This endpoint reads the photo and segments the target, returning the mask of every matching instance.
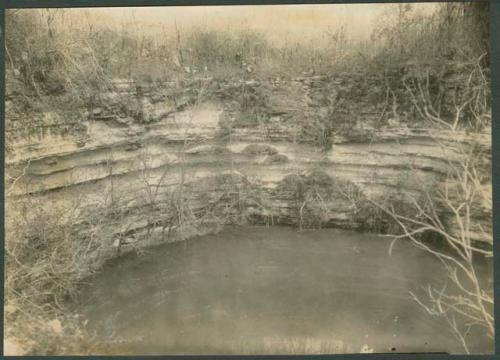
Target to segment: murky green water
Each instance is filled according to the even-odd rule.
[[[439,286],[445,281],[442,266],[435,258],[417,249],[408,242],[401,241],[396,244],[392,256],[387,255],[390,238],[331,229],[301,232],[285,227],[229,227],[220,233],[151,249],[143,256],[127,255],[109,264],[84,292],[79,310],[88,321],[87,328],[96,333],[102,342],[111,344],[106,352],[120,354],[192,354],[331,353],[359,352],[365,344],[376,352],[463,352],[443,320],[430,317],[409,297],[409,293],[429,284]],[[476,352],[491,352],[494,343],[481,334],[471,334],[470,349]]]

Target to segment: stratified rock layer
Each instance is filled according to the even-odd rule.
[[[95,109],[77,125],[78,131],[67,130],[69,124],[40,127],[28,130],[12,128],[7,134],[10,145],[6,158],[6,169],[9,176],[6,182],[7,202],[13,202],[28,195],[56,206],[70,206],[77,198],[80,206],[91,208],[108,196],[119,198],[121,204],[127,208],[120,219],[111,221],[108,228],[111,233],[140,239],[139,235],[161,233],[157,238],[163,239],[172,201],[172,189],[183,189],[192,210],[205,209],[215,202],[230,202],[232,189],[253,189],[268,194],[265,203],[247,201],[237,210],[247,217],[275,224],[281,223],[296,224],[301,212],[294,198],[276,191],[285,178],[294,175],[305,177],[318,170],[334,179],[356,184],[367,198],[379,199],[401,191],[420,193],[423,184],[433,184],[440,181],[446,173],[450,162],[458,160],[456,153],[445,150],[440,144],[451,141],[457,133],[421,128],[410,128],[403,124],[368,129],[370,135],[368,140],[351,139],[348,135],[331,134],[331,148],[325,150],[308,141],[298,138],[297,129],[285,119],[302,115],[315,103],[291,105],[285,101],[279,102],[279,90],[271,115],[272,121],[263,125],[242,128],[234,127],[224,132],[221,126],[224,118],[236,119],[239,113],[231,111],[223,101],[212,101],[195,104],[189,103],[177,107],[165,100],[151,100],[154,94],[141,99],[141,121]],[[325,201],[321,222],[329,226],[356,228],[355,205],[348,194],[341,192]],[[129,96],[131,102],[136,101],[137,95],[131,83],[116,83],[116,94],[110,93],[107,97]],[[489,134],[459,134],[465,144],[472,139],[488,150],[490,142]],[[293,84],[307,96],[314,90],[314,81],[299,79]],[[485,227],[491,227],[490,214],[478,212],[475,221]],[[491,244],[492,240],[477,233],[473,237]],[[360,127],[364,119],[353,119],[353,130]],[[153,207],[161,202],[168,208],[156,212]],[[231,178],[231,187],[221,180],[224,176]],[[234,206],[229,212],[236,217]]]

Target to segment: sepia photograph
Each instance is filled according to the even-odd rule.
[[[373,353],[458,354],[491,354],[495,352],[492,199],[492,108],[490,60],[490,2],[476,2],[108,7],[5,9],[5,130],[4,355],[296,355]]]

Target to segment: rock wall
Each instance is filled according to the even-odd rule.
[[[297,119],[308,122],[307,115],[322,113],[325,78],[307,77],[289,80],[272,79],[264,81],[242,80],[234,84],[217,84],[219,90],[210,89],[216,96],[195,100],[189,94],[173,101],[168,96],[169,83],[154,87],[140,86],[128,81],[115,81],[115,89],[102,96],[105,106],[92,108],[81,122],[66,125],[62,120],[51,121],[56,115],[52,113],[41,114],[46,118],[45,125],[30,129],[8,126],[7,139],[10,146],[6,155],[6,189],[8,205],[27,197],[55,207],[69,207],[77,201],[79,206],[91,209],[109,198],[119,199],[123,214],[118,218],[107,219],[107,230],[123,244],[148,243],[168,240],[174,217],[179,216],[179,192],[184,204],[189,202],[189,212],[217,224],[244,219],[269,224],[296,224],[304,214],[304,196],[297,198],[298,187],[291,192],[284,186],[294,176],[313,186],[324,186],[310,177],[318,172],[343,185],[342,190],[323,198],[321,190],[316,192],[319,208],[315,210],[322,226],[335,226],[353,229],[362,227],[355,215],[358,210],[354,195],[345,184],[352,184],[368,198],[384,198],[403,190],[419,194],[423,184],[433,184],[440,181],[446,173],[449,162],[457,159],[457,154],[443,149],[436,141],[448,142],[455,133],[411,126],[399,119],[380,123],[380,111],[384,106],[377,100],[366,99],[360,95],[360,112],[350,112],[353,137],[347,132],[328,134],[330,147],[326,150],[303,136],[304,127],[296,127]],[[223,97],[231,86],[235,88],[255,89],[265,87],[271,97],[264,105],[268,122],[237,127],[242,105]],[[462,132],[460,136],[465,144],[473,138],[487,149],[490,144],[489,134],[469,134]],[[333,81],[327,83],[334,88],[336,101],[341,100],[351,83],[341,80]],[[489,214],[477,214],[477,223],[491,228]],[[477,240],[493,242],[477,233]],[[359,137],[359,133],[371,135]]]

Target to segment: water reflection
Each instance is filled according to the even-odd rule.
[[[309,353],[394,352],[462,352],[444,321],[430,317],[410,299],[409,293],[429,284],[442,285],[445,280],[441,265],[436,259],[415,248],[408,242],[398,242],[392,256],[387,255],[390,238],[331,229],[301,232],[283,227],[227,227],[222,233],[151,249],[143,256],[127,255],[108,265],[84,293],[80,310],[89,321],[87,326],[94,330],[104,342],[116,344],[110,352],[134,354],[210,354]],[[483,352],[492,351],[493,343],[480,334],[475,334],[470,343],[472,351]]]

